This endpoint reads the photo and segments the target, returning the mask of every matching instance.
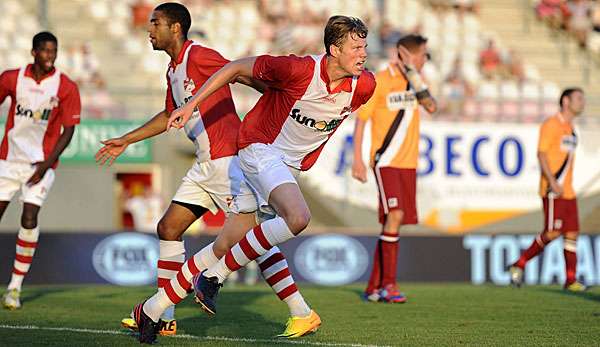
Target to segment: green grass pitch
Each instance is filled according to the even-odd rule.
[[[188,298],[177,309],[179,337],[158,337],[159,345],[168,346],[258,346],[262,345],[351,346],[375,345],[380,346],[450,346],[463,345],[474,346],[543,345],[586,346],[600,345],[600,287],[581,294],[566,293],[558,286],[536,286],[519,289],[504,287],[441,283],[432,284],[410,283],[400,287],[408,296],[408,304],[386,304],[361,302],[358,297],[363,286],[348,286],[332,288],[302,285],[301,289],[308,302],[321,316],[323,324],[317,334],[294,340],[278,340],[273,337],[282,331],[287,317],[287,307],[276,298],[267,286],[225,288],[220,295],[217,317],[209,318]],[[149,287],[83,286],[66,286],[26,286],[23,293],[23,309],[16,311],[0,310],[0,346],[139,346],[135,337],[119,327],[120,318],[127,316],[133,305],[152,294],[154,290]]]

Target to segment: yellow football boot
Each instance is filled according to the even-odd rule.
[[[159,330],[159,335],[164,336],[171,336],[176,335],[177,325],[176,320],[166,321],[161,320],[161,324]],[[138,326],[133,318],[127,317],[129,318],[123,318],[121,322],[121,327],[134,331],[138,332]]]
[[[308,334],[317,331],[321,324],[321,320],[317,313],[312,309],[310,313],[307,317],[290,317],[287,322],[285,331],[281,334],[277,335],[277,337],[288,338],[297,338]]]
[[[124,328],[134,331],[138,331],[138,327],[137,324],[133,318],[127,317],[129,318],[123,318],[121,321],[121,326]]]
[[[565,286],[564,289],[571,292],[583,292],[587,290],[587,286],[586,286],[581,283],[577,281]]]

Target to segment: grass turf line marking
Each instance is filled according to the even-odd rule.
[[[384,347],[386,346],[357,344],[353,343],[340,343],[314,342],[298,340],[280,339],[263,339],[241,338],[237,338],[221,336],[203,336],[205,337],[185,334],[179,334],[168,338],[193,339],[211,341],[240,342],[255,343],[274,343],[313,346],[349,347]],[[82,328],[56,327],[43,327],[31,325],[20,326],[14,325],[6,325],[0,324],[0,329],[27,330],[65,331],[69,332],[97,334],[118,335],[129,335],[132,333],[116,330],[102,330]]]

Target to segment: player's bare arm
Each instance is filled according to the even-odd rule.
[[[352,176],[359,181],[365,183],[367,180],[367,169],[362,157],[362,148],[363,138],[366,122],[358,117],[356,120],[353,138],[354,139],[353,148],[353,157]]]
[[[263,82],[262,81],[244,76],[239,76],[236,80],[237,83],[240,83],[250,87],[262,94],[263,93],[268,89],[268,86]]]
[[[417,68],[415,67],[414,58],[410,51],[402,46],[398,46],[398,55],[399,59],[397,64],[402,72],[410,83],[416,92],[416,96],[418,101],[429,113],[433,113],[437,111],[437,104],[434,98],[429,91],[427,86],[422,79]]]
[[[109,167],[116,160],[118,156],[122,154],[129,145],[157,135],[163,133],[166,129],[169,113],[165,110],[163,110],[150,119],[150,120],[141,126],[120,137],[101,141],[104,146],[98,150],[95,156],[96,162],[101,166],[108,163]]]
[[[208,79],[190,100],[184,105],[172,112],[170,117],[166,126],[167,131],[170,127],[178,128],[182,128],[187,122],[191,116],[195,108],[209,96],[222,87],[237,80],[239,76],[252,78],[254,64],[257,57],[250,57],[233,61],[227,64]]]
[[[542,152],[538,152],[538,159],[542,172],[542,173],[549,183],[551,191],[559,197],[563,194],[563,189],[557,181],[552,172],[549,165],[548,160],[546,153]]]
[[[40,182],[49,168],[51,168],[58,159],[64,150],[69,144],[73,136],[75,130],[74,126],[63,127],[63,131],[60,136],[53,150],[50,154],[46,160],[32,164],[36,166],[36,170],[26,183],[28,185],[34,185]]]

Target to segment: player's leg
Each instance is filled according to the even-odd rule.
[[[380,295],[382,301],[393,303],[404,303],[406,298],[397,288],[396,278],[397,272],[397,266],[399,243],[399,232],[404,216],[404,212],[400,209],[392,209],[387,215],[383,230],[378,240],[381,254],[381,288]]]
[[[3,215],[5,212],[10,202],[11,201],[0,201],[0,220],[2,219]]]
[[[577,267],[577,241],[579,233],[578,231],[572,231],[564,233],[564,253],[566,276],[566,281],[564,287],[565,289],[570,291],[577,292],[585,291],[587,288],[585,285],[577,281],[576,275]]]
[[[159,239],[159,259],[157,265],[157,282],[158,288],[163,288],[177,273],[185,261],[185,246],[181,236],[189,227],[193,223],[205,213],[208,209],[198,205],[173,200],[164,215],[159,222],[157,226],[157,232]],[[165,323],[163,328],[161,325],[161,335],[175,334],[176,326],[174,314],[175,307],[171,305],[164,313],[161,318]]]
[[[511,284],[512,284],[518,287],[522,285],[523,277],[523,272],[528,261],[536,256],[543,251],[546,245],[560,236],[560,231],[550,230],[546,230],[537,235],[528,248],[522,252],[518,260],[510,266],[509,270],[511,277]]]
[[[308,306],[300,292],[289,270],[287,261],[285,257],[278,247],[274,246],[266,253],[257,259],[262,276],[271,287],[280,300],[285,302],[288,306],[290,313],[290,317],[287,322],[285,331],[277,337],[293,338],[300,337],[310,332],[316,331],[320,325],[320,317]]]
[[[282,160],[283,154],[272,146],[261,144],[254,144],[241,150],[238,154],[246,182],[255,193],[259,208],[264,212],[275,212],[277,216],[262,223],[248,231],[241,241],[234,245],[218,263],[208,268],[206,272],[200,277],[199,286],[195,287],[199,301],[208,312],[214,312],[214,301],[219,286],[231,272],[235,271],[264,254],[272,247],[289,239],[300,233],[307,226],[310,219],[310,212],[291,170]],[[205,283],[207,291],[202,294]]]
[[[565,289],[570,291],[577,292],[585,291],[588,288],[583,284],[577,281],[576,275],[577,269],[577,241],[579,234],[579,223],[577,203],[575,199],[570,200],[561,200],[560,217],[563,220],[562,227],[564,239],[564,255],[566,271],[566,276]]]
[[[8,286],[8,292],[5,298],[5,306],[12,309],[20,307],[20,302],[19,298],[23,281],[31,266],[32,261],[37,245],[39,236],[38,217],[40,209],[46,199],[54,181],[55,175],[54,170],[49,169],[40,182],[32,186],[24,184],[36,168],[27,165],[28,170],[20,170],[21,176],[17,178],[21,183],[23,208],[21,218],[21,226],[17,235],[16,252],[11,280]],[[13,297],[12,303],[9,297]]]
[[[182,236],[189,226],[204,214],[208,209],[198,205],[173,200],[170,204],[157,226],[157,232],[159,239],[159,259],[157,265],[157,286],[159,291],[163,289],[170,280],[175,277],[185,260],[185,249]],[[176,335],[177,325],[174,312],[176,306],[172,305],[167,308],[160,317],[162,321],[159,330],[160,336]],[[132,314],[131,318],[123,318],[120,324],[124,327],[133,330],[137,330],[138,326]]]
[[[294,237],[306,228],[310,219],[310,212],[297,183],[283,183],[272,190],[268,198],[269,204],[277,213],[277,217],[263,222],[246,233],[244,237],[228,251],[220,261],[206,271],[204,277],[215,277],[221,284],[230,273],[239,269],[251,261],[266,253],[272,247]]]
[[[522,252],[518,260],[510,266],[509,270],[511,278],[511,283],[517,287],[521,286],[523,279],[523,271],[528,261],[542,252],[546,245],[560,236],[560,230],[555,230],[556,214],[556,200],[552,198],[543,198],[544,226],[544,231],[537,235],[530,246],[526,250]]]
[[[40,207],[29,203],[24,203],[21,219],[21,226],[17,235],[16,248],[16,253],[10,282],[7,288],[8,293],[5,298],[4,303],[5,307],[11,309],[17,309],[21,307],[20,296],[23,281],[30,268],[34,254],[36,249],[39,236],[39,231],[37,219]]]
[[[193,277],[215,263],[219,260],[216,256],[213,250],[213,243],[211,243],[193,256],[186,260],[183,265],[173,278],[165,284],[164,288],[160,290],[153,296],[144,303],[143,308],[146,315],[156,322],[167,308],[180,302],[191,292]],[[233,234],[242,234],[257,223],[253,214],[230,214],[227,219],[223,228]]]

